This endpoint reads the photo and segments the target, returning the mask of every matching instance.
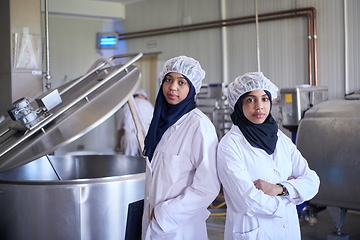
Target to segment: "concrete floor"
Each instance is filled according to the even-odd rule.
[[[302,240],[328,240],[326,237],[336,231],[335,225],[327,209],[325,209],[317,214],[316,223],[311,226],[308,221],[304,220],[300,221],[301,231]],[[348,211],[345,218],[342,229],[341,230],[343,234],[347,234],[349,236],[348,240],[360,240],[360,212],[356,211]],[[209,240],[224,240],[223,234],[224,232],[225,216],[210,216],[207,221],[208,233]],[[344,240],[340,238],[332,238],[330,239],[342,240]],[[221,212],[220,209],[215,212]]]

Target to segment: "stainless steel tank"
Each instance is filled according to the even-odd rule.
[[[133,239],[138,238],[140,231],[133,230],[135,218],[141,216],[141,201],[144,195],[145,161],[144,157],[132,157],[116,155],[56,156],[49,155],[57,149],[77,139],[103,122],[119,109],[127,101],[131,102],[132,96],[139,84],[141,77],[139,69],[132,64],[143,55],[139,54],[115,56],[106,61],[96,62],[85,75],[39,97],[32,102],[22,99],[14,103],[12,108],[8,111],[10,116],[0,123],[0,240],[19,240],[28,239],[32,240],[52,239],[67,240],[104,239],[108,240]],[[118,57],[132,57],[127,63],[122,65],[109,64]]]
[[[97,155],[75,156],[67,156],[45,156],[20,167],[0,173],[0,239],[6,240],[29,239],[37,240],[46,239],[61,239],[65,240],[72,239],[99,239],[114,240],[125,239],[129,208],[129,204],[142,200],[144,195],[145,162],[143,158],[117,155]]]
[[[360,116],[360,100],[342,100],[331,100],[320,103],[306,112],[304,117],[300,122],[296,141],[298,148],[307,160],[310,167],[316,171],[320,178],[320,186],[318,194],[309,202],[314,204],[326,206],[334,220],[337,230],[337,238],[332,239],[339,239],[342,234],[340,230],[348,209],[355,210],[360,210],[360,191],[356,190],[360,183]]]

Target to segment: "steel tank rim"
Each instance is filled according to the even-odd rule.
[[[130,174],[119,176],[110,176],[98,178],[84,178],[80,179],[64,180],[0,180],[0,186],[3,185],[18,185],[16,186],[24,185],[24,186],[28,185],[45,186],[43,185],[49,186],[53,186],[60,185],[58,186],[67,185],[87,185],[117,182],[146,179],[145,178],[145,172],[143,173]]]

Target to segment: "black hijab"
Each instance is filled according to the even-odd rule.
[[[154,151],[158,143],[166,130],[181,118],[185,114],[196,108],[195,96],[196,92],[194,87],[189,79],[184,75],[190,86],[189,92],[187,96],[184,100],[177,104],[173,105],[167,102],[163,93],[162,87],[167,75],[166,75],[163,80],[156,99],[152,121],[151,121],[148,132],[145,139],[144,156],[148,156],[148,157],[151,162],[153,155]]]
[[[251,146],[265,150],[270,156],[275,150],[278,137],[277,136],[278,128],[277,124],[275,120],[270,113],[266,119],[262,124],[255,124],[248,120],[243,113],[242,102],[251,92],[247,92],[240,97],[236,103],[234,107],[234,111],[231,115],[231,118],[234,124],[239,127],[239,128],[245,137],[247,141],[251,144]],[[269,91],[264,90],[269,97],[271,106],[272,106],[271,95]]]

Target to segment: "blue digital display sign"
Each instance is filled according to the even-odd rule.
[[[107,32],[105,33],[98,33],[97,36],[97,48],[100,49],[117,49],[118,47],[118,34],[115,32]]]

